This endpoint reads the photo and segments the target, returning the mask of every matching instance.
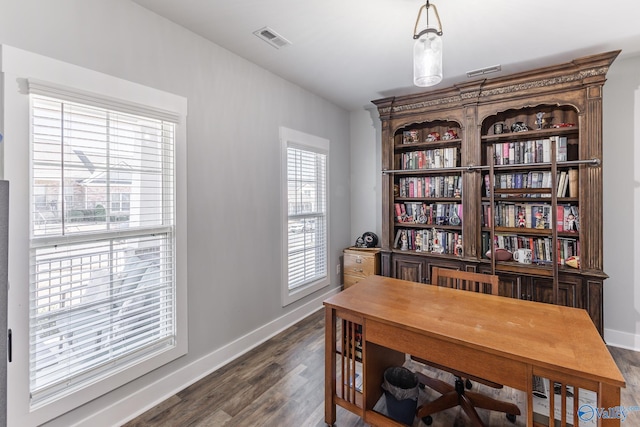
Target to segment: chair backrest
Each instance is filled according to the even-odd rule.
[[[499,279],[497,275],[486,274],[449,269],[433,267],[431,275],[431,284],[434,285],[447,287],[456,289],[499,295],[498,289]]]

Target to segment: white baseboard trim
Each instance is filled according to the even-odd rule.
[[[326,298],[339,292],[342,288],[338,287],[325,292],[302,306],[280,317],[239,338],[225,346],[197,360],[165,377],[106,407],[75,424],[77,426],[92,425],[96,426],[113,425],[121,425],[131,420],[157,405],[175,394],[225,365],[318,310],[322,309],[322,303]]]
[[[640,335],[616,330],[608,329],[604,328],[604,338],[606,343],[611,346],[618,347],[635,351],[640,351]]]

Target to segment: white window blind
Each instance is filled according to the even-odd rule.
[[[175,123],[151,114],[142,115],[35,94],[31,94],[31,178],[30,301],[30,388],[33,406],[47,403],[174,346],[176,341],[174,197],[174,157]]]
[[[326,190],[327,172],[327,156],[324,152],[307,147],[301,147],[290,144],[287,148],[287,162],[288,244],[288,287],[290,292],[299,288],[327,277],[328,273],[327,262],[327,194]]]

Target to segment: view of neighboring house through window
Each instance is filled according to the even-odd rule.
[[[285,303],[293,301],[328,284],[328,213],[327,179],[329,142],[321,138],[288,129],[282,128],[283,149],[286,150],[286,210],[287,232],[286,238],[287,288],[283,293]]]
[[[30,257],[30,391],[34,407],[52,401],[145,358],[174,346],[176,330],[175,303],[174,184],[174,139],[175,123],[156,118],[127,113],[35,94],[31,96],[31,187],[32,191]]]
[[[129,197],[129,192],[125,193],[111,193],[111,208],[112,212],[120,212],[125,213],[129,212],[130,208]]]

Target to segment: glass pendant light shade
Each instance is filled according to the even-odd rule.
[[[441,82],[443,78],[442,55],[442,37],[433,32],[426,32],[415,40],[413,52],[414,68],[414,84],[419,87],[427,87],[435,85]]]
[[[414,84],[419,87],[426,87],[435,85],[441,82],[443,78],[442,45],[442,27],[436,6],[427,0],[425,5],[421,6],[419,10],[414,29],[413,39],[415,40],[413,49],[414,71]],[[418,28],[423,10],[425,11],[426,19],[426,27],[418,32]],[[429,13],[431,10],[437,22],[437,27],[431,27],[429,24]]]

